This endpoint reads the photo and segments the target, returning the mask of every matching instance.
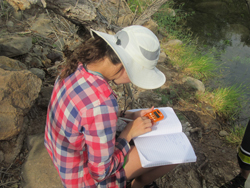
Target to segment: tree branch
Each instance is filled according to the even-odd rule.
[[[160,7],[169,0],[156,0],[149,6],[148,6],[146,10],[142,13],[138,19],[134,20],[132,24],[137,25],[142,25],[150,19],[153,14],[157,12]]]

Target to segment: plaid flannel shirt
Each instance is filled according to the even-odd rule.
[[[57,80],[54,87],[47,113],[47,118],[45,132],[45,146],[61,178],[64,187],[71,188],[92,188],[96,187],[107,188],[122,188],[126,187],[126,182],[125,173],[123,167],[124,159],[130,148],[128,142],[124,139],[119,138],[115,140],[118,105],[112,90],[106,81],[100,76],[89,73],[80,64],[75,72],[61,82]]]

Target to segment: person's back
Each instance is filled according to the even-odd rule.
[[[90,171],[91,167],[88,163],[88,149],[86,143],[90,144],[91,140],[85,140],[85,137],[89,134],[100,136],[98,132],[102,130],[88,129],[87,126],[91,125],[94,117],[88,116],[95,111],[102,110],[102,105],[109,109],[109,116],[113,118],[109,120],[116,121],[117,119],[118,105],[110,87],[105,80],[98,75],[94,75],[87,72],[82,65],[79,65],[76,71],[71,75],[61,82],[56,81],[49,106],[48,111],[45,141],[45,145],[66,187],[72,186],[83,187],[93,186],[98,183],[91,176],[100,176]],[[98,166],[99,169],[103,168],[106,170],[110,163],[103,164],[104,167]],[[100,138],[100,141],[104,143],[108,140],[105,136]],[[86,133],[86,130],[89,130],[93,132]],[[111,124],[110,128],[111,128],[116,124]],[[103,127],[97,127],[100,129],[106,129]],[[92,168],[97,168],[94,164]],[[97,179],[103,177],[96,177]]]

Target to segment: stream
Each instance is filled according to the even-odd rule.
[[[223,0],[219,1],[203,0],[176,0],[175,2],[179,4],[184,2],[183,6],[180,6],[181,10],[191,15],[187,17],[187,27],[190,28],[194,36],[198,37],[197,44],[202,51],[212,51],[212,53],[215,58],[216,64],[220,65],[220,67],[217,71],[219,77],[213,79],[206,83],[206,87],[213,88],[223,87],[240,86],[245,90],[244,95],[245,99],[242,103],[242,110],[235,124],[245,126],[250,117],[250,56],[250,1],[244,0]]]

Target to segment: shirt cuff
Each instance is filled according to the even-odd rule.
[[[117,148],[122,151],[123,155],[126,156],[130,149],[130,146],[126,139],[122,138],[117,138],[116,141],[116,148]]]

